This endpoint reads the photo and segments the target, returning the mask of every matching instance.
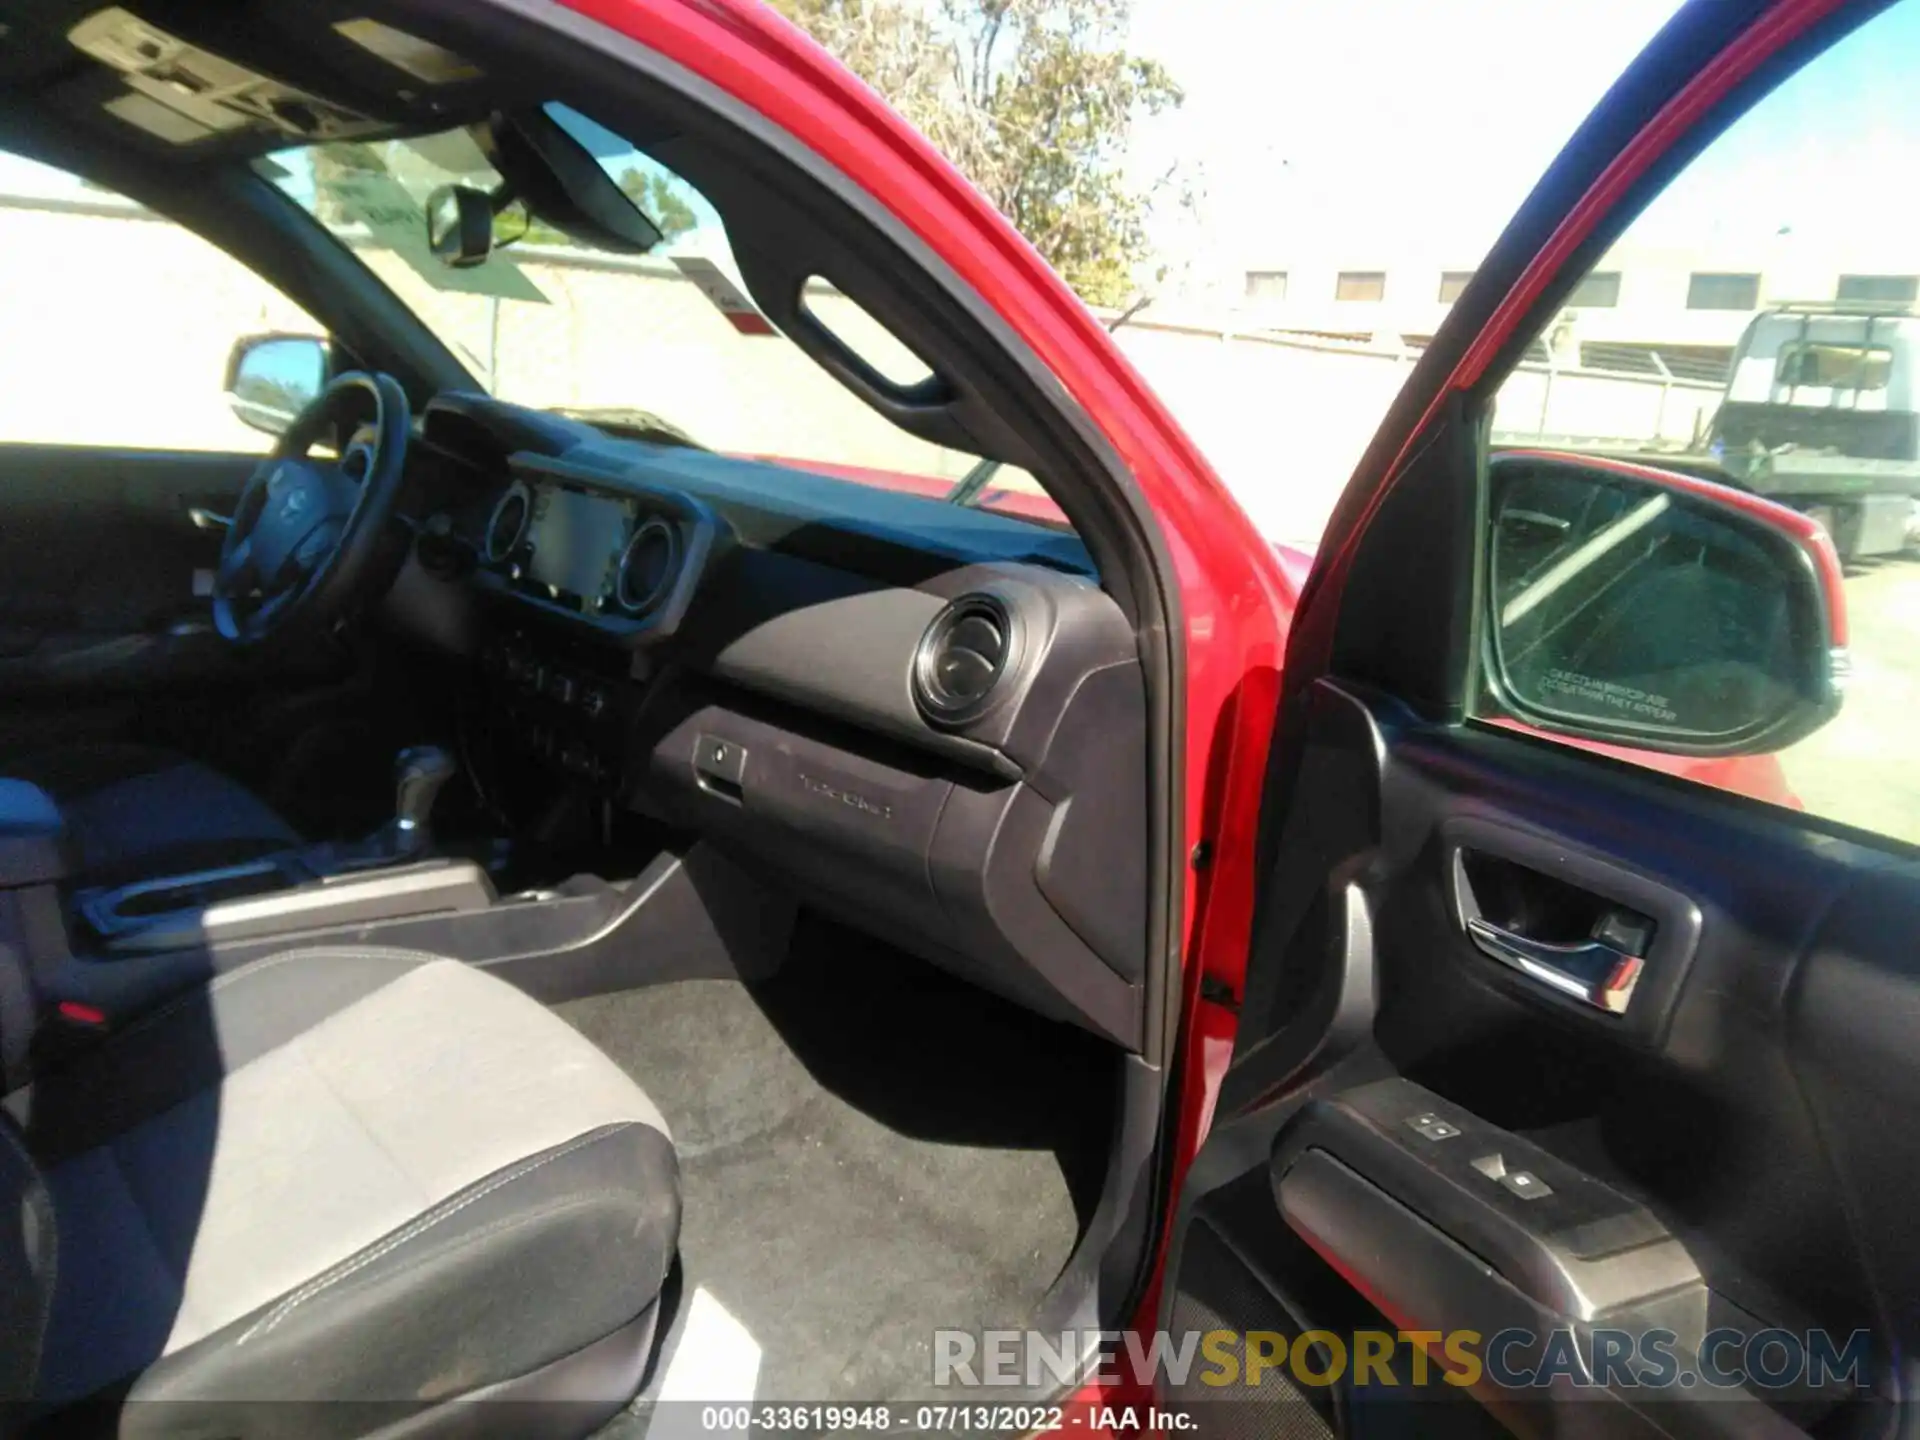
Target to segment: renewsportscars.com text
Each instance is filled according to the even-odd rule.
[[[1489,1382],[1507,1390],[1554,1386],[1654,1389],[1784,1389],[1867,1384],[1871,1344],[1867,1332],[1716,1329],[1707,1333],[1696,1352],[1669,1329],[1557,1329],[1544,1332],[1515,1328],[1484,1335],[1477,1331],[1309,1331],[1291,1339],[1280,1332],[1215,1330],[1143,1335],[1108,1331],[937,1331],[934,1337],[932,1380],[936,1386],[957,1388],[1066,1386],[1148,1380],[1181,1388],[1196,1384],[1224,1391],[1258,1387],[1268,1374],[1282,1375],[1297,1385],[1422,1386],[1435,1380],[1461,1388]]]

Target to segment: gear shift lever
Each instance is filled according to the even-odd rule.
[[[423,853],[431,842],[430,817],[437,796],[456,770],[455,760],[447,751],[437,746],[426,745],[404,748],[396,758],[396,808],[391,830],[395,850],[398,857],[409,857]]]

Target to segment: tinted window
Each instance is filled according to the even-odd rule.
[[[1688,309],[1750,311],[1758,307],[1760,278],[1759,274],[1713,273],[1694,273],[1690,279],[1686,304]]]
[[[1777,366],[1776,384],[1791,389],[1803,387],[1879,390],[1886,387],[1892,369],[1893,350],[1882,347],[1852,346],[1828,343],[1798,343],[1782,348]]]
[[[1836,287],[1836,299],[1841,301],[1876,302],[1911,304],[1920,294],[1920,275],[1841,275]]]
[[[1617,306],[1619,302],[1621,278],[1619,272],[1594,272],[1584,277],[1576,287],[1568,302],[1570,306],[1586,308],[1609,308]]]
[[[1920,0],[1900,0],[1792,75],[1717,138],[1620,235],[1541,336],[1582,356],[1579,372],[1524,363],[1507,376],[1497,397],[1493,445],[1636,457],[1655,467],[1685,471],[1785,505],[1822,525],[1843,557],[1847,679],[1840,712],[1817,731],[1772,754],[1702,765],[1625,749],[1612,754],[1920,845],[1920,749],[1912,739],[1920,702],[1920,512],[1914,500],[1920,468],[1920,318],[1903,312],[1920,301],[1920,211],[1885,201],[1889,177],[1920,174],[1920,116],[1912,79],[1920,70]],[[1757,637],[1776,622],[1765,596],[1717,587],[1712,595],[1676,589],[1617,639],[1659,661],[1687,627],[1709,621]],[[1504,527],[1501,585],[1553,565],[1563,534]],[[1578,305],[1603,279],[1619,307],[1587,310]]]

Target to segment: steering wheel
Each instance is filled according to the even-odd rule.
[[[409,401],[398,382],[386,374],[354,371],[339,375],[300,413],[246,483],[227,532],[213,586],[213,614],[216,631],[231,644],[250,647],[292,631],[322,627],[341,617],[378,584],[383,540],[402,481],[411,422]],[[356,440],[336,460],[314,459],[307,452],[330,428],[347,421],[350,399],[361,412],[370,396],[374,416],[372,441]]]

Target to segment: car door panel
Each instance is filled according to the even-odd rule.
[[[0,754],[26,752],[92,738],[142,737],[177,748],[218,752],[231,747],[226,732],[246,727],[253,695],[338,679],[346,659],[336,646],[296,647],[267,655],[238,650],[213,633],[205,583],[217,561],[223,532],[215,523],[194,518],[196,508],[223,517],[229,514],[258,456],[11,443],[0,447],[0,698]]]
[[[29,642],[71,632],[112,633],[150,630],[195,609],[195,571],[207,573],[219,555],[220,532],[195,526],[191,513],[196,506],[224,516],[258,461],[258,456],[157,452],[51,445],[6,445],[0,453],[0,621],[10,636],[5,651],[14,656]]]
[[[1392,699],[1325,679],[1307,697],[1301,763],[1264,897],[1234,1063],[1223,1083],[1217,1127],[1190,1178],[1184,1215],[1250,1256],[1285,1232],[1274,1266],[1279,1292],[1321,1295],[1334,1274],[1393,1328],[1476,1330],[1663,1323],[1683,1336],[1713,1328],[1872,1331],[1879,1361],[1916,1340],[1903,1298],[1920,1292],[1920,1269],[1903,1198],[1920,1159],[1898,1114],[1920,1058],[1920,983],[1910,949],[1920,892],[1913,866],[1842,835],[1813,833],[1791,812],[1724,796],[1520,734],[1426,722]],[[1462,854],[1493,854],[1555,886],[1652,915],[1657,924],[1624,1015],[1572,998],[1486,954],[1465,928],[1472,906],[1501,904],[1498,894],[1463,895]],[[1829,1413],[1852,1389],[1773,1393],[1773,1405],[1685,1404],[1670,1391],[1628,1413],[1633,1421],[1744,1434]],[[1501,1412],[1507,1421],[1558,1433],[1578,1405]],[[1508,905],[1506,924],[1548,925],[1552,904]],[[1516,1169],[1543,1181],[1550,1194],[1529,1202],[1511,1188]],[[1409,1122],[1437,1115],[1457,1133],[1428,1141]],[[1499,1154],[1508,1185],[1470,1164]],[[1174,1302],[1188,1283],[1184,1252],[1174,1260]],[[1304,1312],[1296,1329],[1340,1323]]]

